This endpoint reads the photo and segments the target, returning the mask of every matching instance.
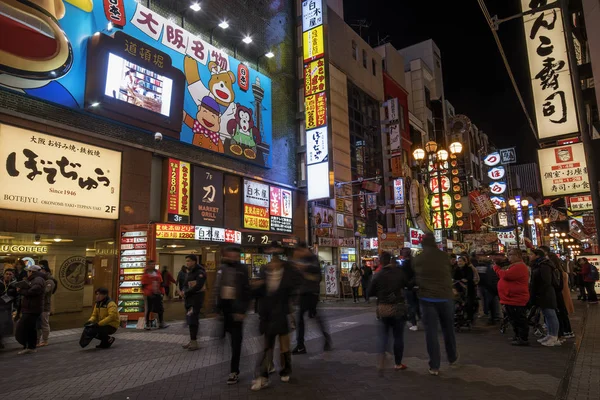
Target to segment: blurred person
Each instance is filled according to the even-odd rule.
[[[159,329],[163,329],[169,327],[164,322],[164,313],[163,298],[165,291],[161,274],[159,274],[155,267],[155,262],[152,260],[148,261],[146,269],[141,280],[143,292],[146,299],[145,322],[144,330],[151,330],[151,314],[157,314],[159,322]]]
[[[426,333],[427,350],[429,355],[429,373],[435,376],[439,375],[439,370],[441,362],[440,349],[438,339],[438,322],[441,327],[444,339],[447,358],[451,366],[457,365],[459,355],[456,344],[453,319],[454,309],[451,269],[450,260],[447,254],[438,249],[433,234],[425,234],[422,240],[423,252],[413,259],[413,263],[421,308],[422,318]]]
[[[529,328],[527,318],[527,306],[530,297],[529,288],[529,270],[522,259],[522,252],[518,249],[511,249],[508,253],[508,257],[510,264],[507,269],[503,269],[498,265],[494,265],[493,269],[499,278],[497,287],[500,298],[500,303],[505,306],[508,317],[513,328],[514,334],[511,344],[517,346],[525,346],[529,345],[528,334],[529,336]]]
[[[557,315],[559,322],[559,330],[558,332],[559,340],[564,339],[573,338],[574,336],[568,315],[573,313],[574,309],[568,286],[568,277],[564,270],[564,266],[556,254],[552,252],[548,246],[540,246],[539,248],[542,250],[553,265],[553,286],[555,290],[557,302]],[[566,297],[565,294],[565,288],[566,290]]]
[[[364,298],[366,303],[369,303],[369,300],[368,289],[372,280],[373,272],[372,270],[364,261],[361,268],[361,284]]]
[[[269,370],[272,363],[276,338],[279,338],[280,356],[280,378],[282,382],[289,382],[292,371],[290,344],[288,316],[290,312],[290,300],[293,294],[302,283],[302,274],[287,261],[283,261],[280,257],[283,253],[283,247],[277,242],[272,242],[264,252],[272,255],[272,259],[265,267],[259,280],[253,281],[253,289],[261,294],[259,305],[260,332],[264,335],[264,350],[257,366],[256,377],[251,386],[251,390],[256,391],[269,386]]]
[[[458,269],[456,268],[453,275],[453,279],[456,281],[460,281],[466,285],[466,295],[467,319],[473,323],[474,318],[476,298],[476,289],[475,276],[466,256],[459,256],[457,262]]]
[[[561,345],[558,339],[559,322],[556,312],[557,304],[556,297],[556,293],[552,283],[553,281],[553,266],[541,249],[535,249],[531,258],[532,262],[531,267],[531,285],[530,290],[532,303],[541,309],[548,329],[548,335],[537,341],[545,346],[549,347]]]
[[[394,371],[404,370],[408,367],[402,363],[404,347],[404,330],[408,309],[404,301],[403,290],[410,284],[402,268],[397,268],[391,254],[387,252],[383,252],[380,257],[381,262],[383,266],[381,272],[376,274],[369,288],[369,296],[377,296],[377,308],[380,319],[380,328],[378,352],[379,356],[378,368],[381,374],[384,368],[385,354],[387,349],[389,337],[389,331],[392,330],[393,336],[393,344],[395,365],[394,366]]]
[[[319,265],[318,258],[308,247],[306,242],[300,242],[294,251],[293,260],[294,265],[298,268],[303,277],[303,282],[299,292],[299,304],[300,306],[297,319],[297,346],[293,349],[292,354],[306,354],[306,350],[304,338],[305,334],[305,323],[304,314],[308,312],[308,317],[315,319],[325,339],[324,351],[331,351],[331,337],[327,330],[324,319],[320,317],[317,311],[317,306],[319,301],[320,287],[320,283],[322,279],[321,270]]]
[[[573,291],[575,290],[575,280],[574,282],[575,274],[575,270],[576,264],[572,258],[568,255],[566,255],[565,266],[565,271],[568,275],[568,285],[570,290]]]
[[[583,257],[578,260],[581,267],[580,274],[586,294],[586,298],[589,304],[597,304],[598,300],[597,295],[595,291],[595,283],[598,279],[598,269],[590,263],[587,258]]]
[[[587,295],[585,287],[585,284],[582,273],[582,267],[584,263],[581,261],[585,258],[579,258],[575,264],[574,270],[574,283],[577,288],[579,292],[577,299],[581,301],[587,301]],[[585,261],[587,264],[587,259]]]
[[[250,301],[250,289],[248,268],[240,263],[240,259],[241,251],[239,247],[225,247],[222,251],[222,264],[217,273],[215,288],[215,303],[217,310],[223,314],[224,322],[224,331],[230,334],[231,344],[231,354],[230,373],[227,382],[228,386],[238,383],[240,371],[239,367],[241,354],[243,335],[243,324]]]
[[[15,284],[16,284],[15,271],[11,267],[4,270],[3,278],[0,281],[0,349],[4,349],[3,341],[3,337],[10,336],[13,334],[14,325],[13,324],[13,311],[18,295]]]
[[[183,299],[184,288],[185,290],[184,285],[186,281],[187,273],[187,268],[184,264],[178,273],[177,278],[177,282],[178,296]]]
[[[421,316],[417,293],[417,289],[415,286],[415,273],[412,264],[412,254],[410,248],[403,248],[399,251],[402,258],[400,269],[404,272],[404,274],[407,283],[405,287],[404,294],[408,308],[409,330],[414,331],[418,331],[417,318],[421,320]]]
[[[184,293],[184,297],[186,312],[186,321],[189,327],[190,337],[190,341],[181,347],[190,351],[194,351],[199,349],[197,338],[199,327],[200,312],[202,308],[206,291],[206,285],[207,275],[204,267],[198,263],[197,255],[187,255],[185,260],[188,272],[184,285],[185,289]]]
[[[110,335],[116,332],[120,324],[120,318],[117,305],[108,295],[109,293],[108,289],[104,288],[98,288],[95,292],[95,304],[91,316],[86,325],[91,325],[96,331],[96,337],[101,343],[95,347],[97,348],[104,349],[110,348],[116,339]]]
[[[161,274],[162,282],[162,286],[164,290],[165,296],[168,300],[169,299],[171,284],[177,284],[177,281],[173,278],[172,274],[168,271],[168,266],[164,265]]]
[[[41,272],[45,274],[45,287],[43,311],[40,316],[39,321],[40,329],[38,329],[38,343],[37,347],[43,347],[48,345],[48,340],[50,332],[50,325],[49,321],[51,310],[52,295],[56,292],[57,284],[51,273],[47,260],[40,260]]]
[[[351,268],[348,274],[349,283],[351,287],[352,291],[353,299],[354,303],[357,303],[359,298],[358,293],[359,287],[361,283],[361,270],[357,267],[356,263],[353,263]]]
[[[16,289],[21,297],[21,317],[17,324],[18,337],[22,340],[18,342],[25,347],[18,354],[22,355],[36,352],[37,340],[37,321],[43,311],[45,288],[45,276],[41,271],[41,267],[37,265],[32,265],[26,268],[27,276],[27,280],[16,283]]]
[[[28,275],[27,276],[26,266],[25,262],[21,259],[19,259],[15,265],[15,279],[18,281],[22,281],[27,279]]]
[[[493,267],[495,263],[490,260],[482,259],[476,262],[478,263],[476,267],[480,278],[479,287],[483,304],[483,308],[484,316],[488,316],[488,325],[493,325],[501,319],[501,314],[498,299],[498,281],[499,279]],[[496,261],[501,265],[495,264],[501,267],[509,265],[508,261],[501,260],[503,261]]]

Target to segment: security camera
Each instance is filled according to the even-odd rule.
[[[155,142],[159,143],[160,142],[163,140],[163,136],[162,133],[158,132],[157,131],[154,135],[154,138]]]

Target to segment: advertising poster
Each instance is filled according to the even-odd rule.
[[[89,108],[84,102],[95,102],[115,105],[166,121],[175,121],[177,129],[178,139],[191,145],[261,166],[270,167],[272,163],[272,91],[270,78],[244,64],[168,19],[134,0],[124,0],[107,8],[107,1],[85,2],[57,2],[62,6],[54,8],[54,1],[43,5],[26,4],[20,8],[25,20],[39,20],[56,38],[56,50],[49,56],[44,53],[44,46],[32,50],[27,56],[12,51],[0,60],[0,72],[14,79],[3,79],[3,86],[43,100],[78,109]],[[88,43],[96,32],[110,40],[109,36],[130,37],[129,45],[110,55],[104,53],[102,64],[94,67],[105,83],[99,99],[85,99],[86,84],[87,72]],[[323,49],[322,27],[311,33],[311,57]],[[14,23],[14,30],[9,26],[6,31],[19,42],[21,25]],[[108,30],[108,22],[119,29]],[[25,34],[21,46],[27,46]],[[184,77],[183,86],[176,84]],[[178,74],[171,73],[173,67]]]
[[[277,232],[292,233],[293,229],[292,224],[292,192],[289,190],[272,186],[270,188],[270,218],[271,230]]]
[[[592,198],[591,200],[591,195],[587,195],[583,196],[568,197],[569,206],[570,210],[574,212],[585,211],[589,211],[593,209]]]
[[[325,265],[325,281],[326,295],[337,295],[338,293],[337,266],[333,265]]]
[[[166,206],[167,216],[166,221],[171,222],[186,224],[190,223],[190,186],[191,168],[189,163],[171,158],[167,160],[167,173],[166,177],[167,181]]]
[[[209,226],[223,226],[223,196],[223,173],[218,171],[210,170],[202,167],[194,166],[193,175],[193,200],[192,223],[196,225]]]
[[[311,62],[305,65],[304,69],[305,89],[305,96],[316,94],[322,92],[326,89],[325,68],[325,63],[324,59],[320,59]]]
[[[156,239],[195,239],[195,227],[192,225],[168,224],[156,224]]]
[[[590,192],[590,187],[584,148],[583,142],[573,144],[550,148],[538,149],[538,155],[543,196],[553,197],[586,192]]]
[[[249,180],[244,180],[244,202],[243,221],[244,228],[263,230],[270,230],[270,217],[269,213],[270,205],[270,194],[269,185],[260,182]]]
[[[397,206],[404,206],[405,197],[404,192],[404,182],[403,178],[398,178],[393,181],[394,189],[394,204]]]
[[[305,64],[313,60],[323,57],[324,53],[324,45],[323,26],[321,25],[307,31],[303,32],[303,46],[304,62]]]
[[[117,220],[119,216],[121,173],[121,152],[111,150],[59,137],[6,125],[0,123],[0,208],[45,213]]]

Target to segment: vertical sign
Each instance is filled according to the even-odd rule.
[[[263,230],[270,230],[270,190],[269,185],[260,182],[249,180],[244,180],[244,203],[243,222],[244,228]]]
[[[548,139],[576,132],[578,131],[578,125],[569,63],[561,9],[557,7],[524,16],[524,30],[528,56],[538,133],[539,139]],[[521,0],[522,9],[524,13],[547,3],[540,1]]]
[[[523,224],[524,220],[523,221],[523,216],[521,202],[521,197],[519,196],[515,196],[515,200],[517,204],[517,223],[519,224]]]
[[[191,172],[189,163],[170,158],[166,160],[167,166],[167,171],[166,178],[167,182],[165,206],[166,212],[166,221],[170,222],[187,224],[190,220],[190,178]]]
[[[272,186],[270,188],[270,222],[272,231],[290,233],[293,231],[292,224],[292,191],[285,189]]]
[[[304,72],[304,95],[305,123],[307,150],[307,179],[308,201],[332,197],[332,180],[330,176],[332,169],[332,161],[329,155],[331,147],[331,131],[328,125],[329,121],[328,90],[328,59],[326,53],[327,43],[324,34],[325,14],[322,0],[302,0],[302,37]]]
[[[394,189],[394,204],[401,207],[404,206],[404,185],[403,178],[398,178],[393,181]]]
[[[222,172],[207,169],[202,167],[194,166],[193,204],[192,221],[194,225],[209,226],[223,226],[223,176]]]
[[[590,186],[583,142],[569,145],[540,149],[538,151],[538,156],[543,195],[547,197],[589,192]]]

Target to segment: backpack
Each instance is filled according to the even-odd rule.
[[[592,280],[596,281],[600,280],[600,274],[596,266],[591,264],[590,265],[590,271],[589,278],[594,279]]]

